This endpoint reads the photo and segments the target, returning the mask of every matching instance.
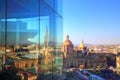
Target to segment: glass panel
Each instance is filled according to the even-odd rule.
[[[60,73],[63,63],[63,57],[61,51],[62,44],[63,40],[63,35],[62,37],[63,33],[62,31],[63,31],[62,25],[62,21],[61,17],[60,17],[56,15],[56,53],[55,57],[56,55],[55,61],[55,65],[58,69]]]
[[[44,4],[50,7],[55,13],[60,15],[62,18],[62,6],[63,4],[61,0],[41,0]]]
[[[46,79],[50,80],[53,79],[57,77],[57,79],[60,74],[61,74],[62,70],[61,72],[62,64],[62,52],[61,54],[60,49],[62,41],[62,18],[54,12],[52,8],[42,1],[41,0],[40,11],[40,34],[41,32],[40,37],[41,40],[40,43],[42,47],[41,48],[41,54],[42,56],[41,61],[40,63],[42,64],[39,64],[41,71],[40,73],[39,71],[39,76],[38,74],[39,79],[43,79],[48,80]],[[53,5],[54,7],[55,9],[55,5]]]
[[[58,14],[56,8],[57,5],[56,0],[51,0],[53,1],[46,0],[46,2],[45,2],[42,0],[4,0],[0,0],[0,5],[2,5],[2,7],[0,7],[0,52],[0,65],[5,64],[5,70],[6,69],[13,68],[13,74],[15,75],[14,77],[18,75],[19,76],[22,74],[24,78],[32,78],[32,77],[44,80],[50,80],[54,78],[58,78],[61,73],[62,61],[62,54],[60,50],[62,50],[60,48],[62,44],[62,19],[61,15]],[[14,73],[14,70],[16,70],[18,71]],[[0,68],[1,71],[3,69],[1,68]],[[10,68],[6,68],[6,67],[8,67]],[[6,9],[4,8],[7,7]],[[4,2],[4,6],[3,4]]]
[[[60,0],[56,0],[56,10],[60,17],[64,16],[63,15],[62,12],[63,14],[63,9],[62,8],[63,2]]]
[[[55,44],[55,15],[49,8],[48,10],[48,6],[41,2],[40,9],[40,41],[41,47],[40,52],[42,57],[41,58],[39,65],[40,70],[38,74],[38,79],[42,79],[47,80],[47,79],[49,80],[53,78],[53,70],[54,58],[54,54],[55,48],[54,50]]]
[[[4,1],[0,0],[0,5],[3,7],[0,7],[0,70],[1,72],[3,65],[4,67],[5,61],[5,24],[6,26],[5,21],[3,23],[2,19],[4,18],[5,20],[6,13],[5,12],[6,8],[5,5],[6,7],[5,2],[6,4],[5,0]],[[1,2],[2,2],[2,3],[1,4]]]
[[[44,4],[48,4],[49,7],[55,9],[55,5],[57,0],[44,0],[42,1],[46,3]]]
[[[39,13],[39,5],[37,1],[36,2],[32,0],[12,0],[12,2],[9,0],[7,2],[7,33],[6,31],[7,37],[7,41],[6,46],[7,44],[6,51],[6,66],[10,65],[11,66],[15,69],[13,70],[17,69],[18,73],[17,71],[14,76],[17,74],[20,76],[20,74],[22,74],[24,78],[32,78],[32,77],[36,78],[37,76],[38,60],[38,56],[40,52],[39,46],[40,44],[39,35],[40,37],[40,30]]]

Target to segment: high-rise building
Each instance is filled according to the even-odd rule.
[[[50,52],[46,50],[41,51],[41,47],[44,47],[44,34],[46,30],[46,28],[49,32],[49,42],[47,43],[51,44],[54,43],[55,45],[51,47],[55,49],[57,49],[54,47],[60,46],[62,43],[62,0],[0,0],[0,59],[2,65],[4,66],[8,64],[8,62],[10,62],[7,57],[12,57],[9,55],[4,55],[7,54],[12,53],[17,59],[17,57],[21,58],[21,54],[25,56],[31,52],[32,55],[32,52],[37,53],[38,57],[38,67],[40,68],[39,71],[41,73],[46,74],[47,72],[48,71],[53,73],[53,71],[56,72],[54,69],[54,60],[50,63],[51,65],[51,69],[47,69],[46,71],[47,66],[45,64],[44,66],[44,52],[51,55],[51,57],[47,58],[47,59],[58,56],[57,53],[54,52],[58,50],[55,50]],[[43,76],[42,80],[47,79]],[[33,64],[29,64],[32,66],[33,66]],[[36,45],[37,45],[37,49],[36,49]],[[23,66],[26,67],[27,69],[27,66]],[[36,51],[34,50],[38,50]],[[43,53],[41,53],[42,51]],[[56,70],[58,70],[57,68]],[[51,76],[50,78],[52,78]],[[49,78],[48,80],[50,80]],[[45,69],[42,69],[43,68]]]

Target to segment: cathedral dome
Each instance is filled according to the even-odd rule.
[[[64,54],[64,58],[66,58],[70,57],[68,53],[73,53],[74,51],[74,47],[72,43],[69,39],[69,36],[67,34],[66,39],[63,43],[62,47],[62,51]]]
[[[84,41],[82,41],[82,42],[79,46],[79,48],[84,48],[85,46]]]
[[[69,46],[69,45],[73,46],[72,42],[69,40],[69,36],[67,34],[66,39],[63,44],[65,46]]]

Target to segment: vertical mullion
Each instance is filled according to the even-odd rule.
[[[5,5],[6,3],[5,12],[5,51],[6,53],[7,41],[7,0],[6,1]]]
[[[39,37],[38,38],[39,42],[38,40],[39,49],[38,60],[38,69],[40,64],[41,66],[41,62],[39,65],[39,60],[40,48],[40,0],[38,0],[38,30],[39,28],[38,33]],[[39,76],[41,74],[36,75]],[[44,80],[44,78],[42,79]]]
[[[5,28],[4,26],[5,30],[5,33],[4,31],[5,35],[3,36],[5,36],[4,40],[5,38],[5,44],[4,45],[5,49],[5,53],[3,53],[2,60],[2,64],[3,62],[2,67],[6,66],[5,65],[5,61],[6,63],[5,58],[6,60],[6,55],[7,43],[7,0],[5,0]]]

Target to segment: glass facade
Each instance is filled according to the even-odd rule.
[[[21,72],[20,74],[28,73],[34,75],[34,76],[37,75],[37,79],[40,80],[53,80],[61,74],[62,60],[62,54],[60,51],[63,39],[61,38],[63,37],[62,30],[62,1],[60,0],[0,0],[0,66],[1,64],[0,70],[7,66],[11,66],[17,68],[19,74],[19,72]]]

